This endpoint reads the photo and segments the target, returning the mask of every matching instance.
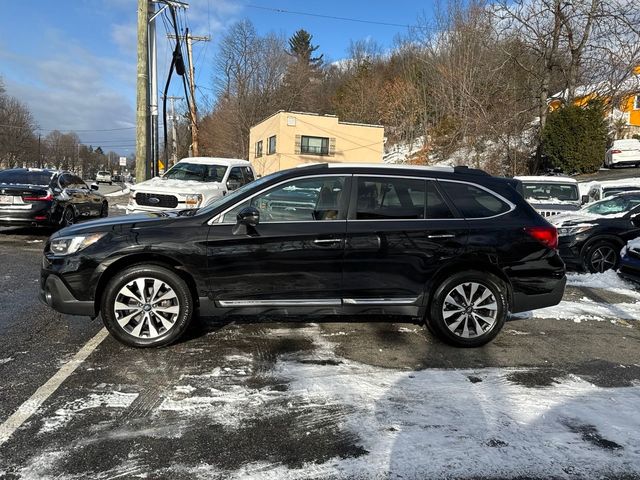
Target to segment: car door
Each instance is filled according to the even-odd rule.
[[[68,173],[65,173],[60,176],[59,183],[62,190],[62,197],[68,204],[72,205],[76,215],[81,216],[85,215],[86,209],[85,205],[86,201],[84,193],[78,189],[77,185],[74,180],[74,176]]]
[[[72,187],[75,191],[81,203],[79,207],[81,211],[83,216],[89,217],[94,215],[92,201],[92,196],[90,190],[83,180],[79,177],[74,175],[72,178]]]
[[[85,192],[88,215],[93,216],[100,216],[102,207],[102,196],[98,194],[94,191],[81,179],[77,176],[77,181],[80,188]]]
[[[415,313],[421,302],[427,281],[444,262],[463,253],[467,237],[467,225],[464,219],[457,218],[441,194],[435,181],[422,178],[387,176],[354,176],[347,226],[343,279],[344,285],[344,306],[355,305],[357,309],[369,304],[371,311],[393,311],[396,307],[405,306],[404,313]]]
[[[207,269],[212,291],[218,306],[228,307],[265,306],[293,307],[300,306],[327,307],[335,312],[341,306],[342,262],[346,229],[346,216],[350,183],[349,175],[320,175],[288,180],[259,192],[224,212],[211,224],[207,242]],[[246,234],[233,234],[237,213],[248,205],[257,208],[261,214],[259,224]]]

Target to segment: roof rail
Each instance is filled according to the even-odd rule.
[[[483,170],[479,169],[471,168],[465,165],[460,165],[462,166],[455,166],[454,168],[454,172],[456,173],[467,174],[476,175],[487,176],[491,176],[491,175]]]

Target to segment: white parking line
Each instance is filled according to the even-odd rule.
[[[0,427],[0,446],[2,446],[22,424],[32,416],[37,410],[58,388],[75,370],[97,347],[108,335],[107,329],[103,328],[79,350],[74,357],[65,364],[44,384],[11,415]]]

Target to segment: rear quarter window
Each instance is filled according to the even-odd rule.
[[[458,210],[465,218],[484,218],[491,217],[508,212],[512,208],[507,203],[488,191],[470,184],[445,181],[439,181],[440,185]]]

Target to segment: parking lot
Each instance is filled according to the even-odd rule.
[[[49,232],[36,229],[0,229],[0,380],[0,478],[468,478],[640,478],[640,291],[611,272],[589,276],[571,274],[564,300],[559,306],[514,316],[494,342],[477,349],[457,349],[444,345],[421,326],[378,320],[368,323],[304,323],[259,323],[247,318],[229,319],[201,318],[181,343],[159,350],[137,350],[124,347],[107,335],[100,321],[58,314],[37,302],[41,249]],[[123,197],[110,197],[111,215],[122,214]]]

